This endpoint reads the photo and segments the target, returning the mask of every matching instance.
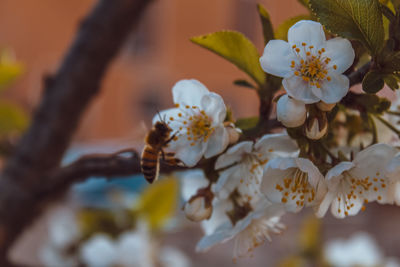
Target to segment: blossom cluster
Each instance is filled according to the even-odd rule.
[[[130,267],[151,267],[155,266],[172,267],[189,267],[191,264],[187,257],[179,250],[173,247],[167,246],[160,246],[152,235],[150,229],[145,221],[138,221],[136,227],[131,229],[127,229],[115,238],[105,233],[99,232],[87,238],[84,233],[76,215],[70,211],[62,209],[56,212],[49,223],[49,240],[41,250],[39,256],[43,266],[54,267],[71,267],[78,266],[101,267],[113,266]]]
[[[289,29],[287,42],[280,40],[269,41],[260,60],[261,68],[269,74],[283,78],[282,83],[285,93],[278,98],[276,109],[277,120],[285,126],[280,133],[267,133],[255,138],[246,138],[233,125],[221,96],[208,90],[203,84],[196,80],[183,80],[176,83],[172,90],[175,107],[161,112],[161,116],[156,116],[154,122],[164,117],[174,133],[174,138],[167,146],[186,167],[194,167],[204,158],[203,170],[187,171],[183,176],[183,196],[186,201],[184,208],[187,217],[194,221],[201,221],[205,234],[196,247],[198,251],[205,251],[216,244],[234,239],[234,258],[246,255],[266,240],[271,240],[271,234],[279,233],[285,228],[279,219],[286,213],[298,213],[304,208],[312,208],[317,217],[324,217],[328,210],[337,218],[355,215],[364,210],[368,202],[377,202],[381,204],[400,204],[400,151],[393,145],[375,142],[367,147],[350,147],[351,153],[346,153],[350,148],[325,147],[317,142],[329,132],[328,114],[348,92],[350,83],[348,77],[343,74],[353,63],[355,54],[351,44],[348,40],[339,37],[327,40],[322,25],[312,21],[300,21]],[[293,128],[300,129],[310,145],[319,146],[326,153],[320,158],[308,152],[310,148],[288,133]]]

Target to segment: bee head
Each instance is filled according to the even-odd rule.
[[[162,121],[157,121],[159,122],[156,122],[155,126],[154,126],[158,132],[164,133],[168,133],[172,130],[171,129],[168,125],[168,124]]]

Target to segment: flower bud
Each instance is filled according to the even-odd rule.
[[[324,112],[321,114],[323,115],[319,114],[319,116],[313,117],[308,119],[306,126],[306,135],[309,139],[316,140],[317,140],[323,137],[326,133],[328,128],[328,124],[326,116]]]
[[[335,107],[336,103],[329,104],[322,101],[318,102],[317,105],[318,109],[322,110],[320,111],[324,111],[326,112],[330,111]]]
[[[225,124],[225,127],[228,133],[229,139],[229,144],[236,144],[239,139],[242,132],[239,128],[236,128],[234,124],[230,122],[230,123]]]
[[[297,127],[303,125],[306,119],[306,108],[305,103],[294,99],[290,97],[286,94],[279,98],[277,105],[277,118],[284,126],[289,127]]]
[[[197,222],[210,218],[212,214],[212,206],[205,196],[198,195],[194,195],[189,201],[185,203],[184,210],[185,214],[188,219],[192,221]]]

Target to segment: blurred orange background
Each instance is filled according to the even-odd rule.
[[[110,139],[142,140],[145,130],[143,122],[149,127],[152,118],[156,111],[172,106],[171,89],[175,82],[181,79],[194,78],[204,83],[209,89],[222,95],[227,105],[231,106],[236,116],[251,116],[257,114],[258,102],[254,92],[234,86],[231,82],[238,78],[247,78],[235,66],[208,51],[189,42],[190,37],[226,29],[230,29],[240,31],[253,41],[261,54],[263,49],[263,39],[256,4],[260,1],[270,13],[275,28],[287,18],[297,14],[303,14],[307,11],[295,0],[271,1],[237,0],[203,0],[199,1],[177,0],[155,0],[144,15],[137,29],[130,37],[121,53],[109,70],[103,83],[101,93],[87,111],[76,136],[76,141],[86,141]],[[25,73],[6,95],[21,104],[29,111],[33,110],[40,98],[43,87],[43,77],[55,72],[74,38],[80,23],[96,2],[92,0],[42,0],[38,1],[24,0],[0,0],[0,47],[12,48],[18,60],[25,65]]]

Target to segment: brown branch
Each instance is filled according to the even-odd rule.
[[[64,167],[54,170],[54,172],[44,179],[48,182],[41,187],[39,192],[37,192],[37,199],[44,203],[59,197],[62,197],[67,190],[74,184],[84,181],[88,178],[93,176],[104,177],[126,176],[126,177],[141,173],[140,164],[140,158],[138,154],[135,150],[124,150],[123,153],[119,152],[112,154],[93,154],[84,156],[72,163]],[[172,172],[188,169],[184,167],[166,165],[161,162],[161,168],[160,172],[164,174],[168,174]],[[128,156],[123,156],[128,153],[131,154]]]
[[[55,197],[63,196],[65,192],[69,189],[71,185],[81,182],[92,176],[110,177],[117,176],[127,176],[141,173],[140,168],[140,158],[136,151],[132,150],[129,156],[124,156],[118,153],[109,155],[87,155],[64,167],[57,169],[46,179],[47,183],[40,188],[37,198],[43,201],[51,200]]]
[[[43,97],[34,115],[32,123],[16,148],[15,153],[9,160],[0,178],[0,266],[8,266],[7,255],[9,248],[21,233],[41,211],[35,198],[52,173],[57,169],[76,129],[85,109],[93,98],[98,93],[102,78],[110,63],[117,53],[141,15],[145,7],[151,1],[145,0],[100,0],[89,16],[82,23],[77,37],[56,74],[47,81]]]

